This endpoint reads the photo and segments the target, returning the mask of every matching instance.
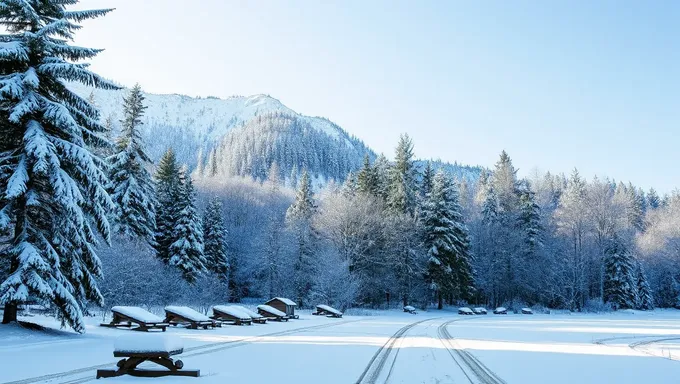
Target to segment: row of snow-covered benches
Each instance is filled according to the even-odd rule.
[[[220,327],[224,324],[247,325],[254,323],[264,324],[268,321],[287,321],[292,318],[298,318],[293,314],[288,314],[267,304],[258,306],[256,312],[242,306],[234,305],[217,305],[212,308],[212,316],[205,315],[189,307],[183,306],[165,306],[165,319],[139,307],[127,306],[116,306],[111,309],[113,319],[108,323],[102,323],[101,326],[114,328],[125,327],[142,331],[157,329],[164,331],[170,326],[183,325],[190,329],[204,329]],[[326,305],[318,305],[313,315],[324,315],[330,317],[342,317],[342,312]]]
[[[129,306],[117,306],[110,309],[113,315],[111,322],[100,324],[106,327],[125,327],[142,331],[157,329],[164,331],[171,325],[184,325],[191,329],[205,329],[219,327],[224,323],[238,325],[257,323],[265,324],[267,320],[282,321],[297,317],[292,309],[297,305],[289,299],[275,298],[265,304],[257,306],[257,313],[241,306],[233,305],[217,305],[212,308],[212,316],[207,316],[191,308],[183,306],[165,306],[165,319],[139,307]],[[115,342],[114,357],[125,357],[117,363],[117,369],[101,369],[97,371],[97,379],[125,375],[149,377],[172,376],[185,376],[196,377],[200,376],[200,370],[183,370],[183,362],[172,357],[183,353],[183,344],[178,337],[165,334],[161,335],[157,334],[120,336]],[[342,317],[342,312],[326,305],[318,305],[313,315],[325,315],[329,317]],[[138,366],[145,362],[155,363],[165,368],[160,370],[138,369]],[[286,311],[274,308],[278,306]]]

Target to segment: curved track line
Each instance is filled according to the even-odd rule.
[[[481,383],[484,384],[505,384],[505,381],[503,380],[474,356],[466,350],[458,348],[454,345],[454,338],[449,334],[447,326],[458,320],[450,320],[440,325],[438,329],[438,333],[440,340],[456,363],[461,369],[469,381],[473,384]],[[473,380],[473,375],[476,380],[478,381]]]
[[[411,323],[399,329],[386,341],[384,345],[379,348],[373,356],[364,370],[356,382],[357,384],[366,383],[376,383],[384,367],[395,344],[413,327],[424,322],[436,319],[437,318],[430,318]]]

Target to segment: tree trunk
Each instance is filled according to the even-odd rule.
[[[439,310],[443,309],[443,297],[441,291],[439,291],[437,292],[438,298],[438,308]]]
[[[17,314],[18,304],[16,303],[6,303],[4,309],[4,313],[3,317],[2,324],[7,324],[11,322],[17,322]]]

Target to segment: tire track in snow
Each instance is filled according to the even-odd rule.
[[[364,370],[356,382],[357,384],[370,383],[376,383],[380,376],[395,344],[403,338],[410,329],[424,322],[437,319],[438,318],[428,318],[408,324],[398,330],[386,341],[384,345],[379,348],[373,356]],[[396,361],[396,355],[398,355],[398,349],[390,369],[390,374]]]
[[[217,352],[250,344],[266,337],[281,336],[312,330],[321,329],[355,322],[366,321],[366,319],[350,320],[326,324],[304,327],[278,332],[244,338],[244,339],[219,342],[212,343],[186,348],[180,358],[185,358]],[[66,379],[72,376],[84,373],[92,373],[98,369],[110,367],[116,364],[116,360],[108,363],[90,366],[67,371],[28,378],[15,381],[3,382],[0,384],[30,384],[60,379]],[[95,380],[94,373],[86,377],[80,377],[61,382],[64,384],[75,384]]]
[[[505,384],[505,381],[503,380],[487,367],[473,355],[467,351],[456,346],[454,339],[448,331],[447,327],[452,323],[461,319],[454,319],[441,324],[438,329],[438,334],[442,343],[453,359],[463,372],[471,384]]]
[[[615,341],[632,340],[637,340],[627,344],[629,348],[633,349],[635,351],[645,354],[649,356],[662,358],[674,361],[680,361],[680,360],[671,356],[655,353],[647,349],[647,347],[653,344],[669,341],[676,341],[680,340],[680,337],[676,334],[672,335],[643,335],[614,337],[598,339],[593,341],[595,344],[613,347],[615,347],[608,344]]]

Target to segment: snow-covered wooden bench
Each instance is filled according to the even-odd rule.
[[[187,328],[192,329],[196,329],[200,328],[207,329],[210,327],[221,326],[218,322],[191,308],[184,306],[167,306],[165,309],[166,316],[164,322],[168,323],[171,325],[187,325]]]
[[[170,357],[183,353],[183,343],[179,337],[168,335],[149,334],[145,335],[127,335],[118,337],[115,342],[113,357],[125,357],[117,363],[118,369],[98,369],[96,379],[127,375],[143,377],[181,376],[200,377],[200,370],[182,370],[184,363],[180,360],[174,360]],[[136,368],[141,364],[148,361],[166,368],[161,370],[141,369]]]
[[[248,325],[252,324],[252,318],[245,312],[234,306],[225,306],[219,305],[212,308],[213,314],[212,319],[218,320],[236,325]]]
[[[343,313],[336,309],[327,305],[326,305],[321,304],[316,306],[316,311],[311,314],[314,315],[324,315],[328,317],[342,318],[343,314]]]
[[[135,330],[144,331],[148,331],[154,329],[160,329],[164,332],[169,325],[164,319],[138,307],[128,306],[114,306],[111,310],[113,316],[110,323],[102,323],[101,326],[114,328],[119,327],[127,327]],[[137,327],[133,329],[133,325],[137,325]]]
[[[403,307],[404,312],[410,313],[413,314],[417,314],[416,308],[412,306],[408,305]]]
[[[288,321],[289,317],[283,312],[279,310],[268,305],[258,305],[257,309],[259,314],[271,320],[278,321]]]
[[[231,306],[240,310],[251,317],[253,323],[264,324],[267,322],[267,318],[263,316],[258,313],[251,310],[245,307],[241,306]]]

